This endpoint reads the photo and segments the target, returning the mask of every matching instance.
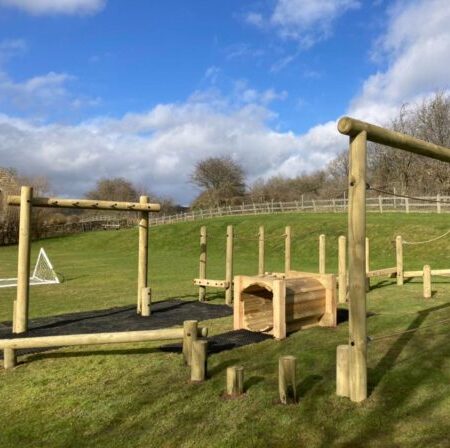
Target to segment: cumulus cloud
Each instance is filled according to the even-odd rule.
[[[334,21],[349,10],[359,7],[359,0],[277,0],[269,16],[265,18],[262,14],[255,12],[248,13],[245,20],[250,24],[259,27],[272,27],[276,29],[282,37],[298,41],[302,46],[307,48],[312,46],[318,41],[329,36]]]
[[[47,15],[62,14],[66,15],[79,14],[93,14],[99,12],[106,5],[106,0],[0,0],[0,6],[7,7],[12,7],[34,15]]]
[[[378,71],[364,81],[360,94],[352,101],[349,112],[364,119],[380,123],[388,121],[397,113],[402,103],[417,101],[437,90],[446,90],[450,88],[450,66],[447,62],[450,54],[450,11],[447,0],[423,0],[412,2],[399,1],[389,10],[388,23],[385,33],[377,40],[374,50],[375,60],[386,61],[387,69]]]
[[[48,174],[56,191],[68,195],[80,195],[91,187],[102,176],[123,176],[161,193],[174,196],[181,202],[189,202],[197,192],[188,182],[192,168],[197,161],[206,157],[228,154],[244,166],[250,180],[275,174],[294,175],[317,168],[333,157],[335,151],[345,147],[345,138],[339,136],[331,123],[312,130],[303,136],[290,132],[275,131],[270,125],[270,117],[274,114],[261,104],[250,103],[242,105],[230,104],[227,99],[215,102],[204,102],[196,95],[183,103],[161,104],[144,113],[126,115],[118,119],[100,118],[75,125],[38,125],[25,120],[0,115],[0,156],[3,165],[16,167],[25,173],[32,168],[33,173]]]

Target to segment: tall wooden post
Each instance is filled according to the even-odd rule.
[[[347,344],[337,346],[336,363],[336,393],[338,396],[349,397],[349,347]]]
[[[346,257],[346,237],[341,235],[338,239],[338,284],[339,288],[338,295],[338,299],[339,303],[345,303],[347,295],[347,280]]]
[[[397,285],[403,285],[404,281],[404,277],[403,256],[403,245],[402,236],[398,235],[396,238],[396,256],[397,278]]]
[[[151,315],[151,288],[147,287],[144,287],[141,293],[141,314],[143,317],[147,317]]]
[[[264,275],[265,269],[265,233],[264,226],[260,226],[259,228],[258,241],[258,275]]]
[[[228,285],[225,291],[225,301],[227,305],[231,305],[233,298],[233,255],[234,239],[233,226],[228,224],[227,228],[226,251],[226,274],[225,279]]]
[[[441,209],[440,194],[437,194],[436,200],[437,206],[437,213],[439,214],[441,213]]]
[[[423,268],[423,294],[424,298],[431,298],[432,296],[431,281],[431,269],[429,265],[424,265]]]
[[[20,209],[19,239],[18,248],[18,261],[17,296],[15,303],[15,309],[13,313],[14,320],[13,325],[13,333],[25,333],[28,329],[29,295],[30,259],[31,233],[31,217],[32,207],[31,203],[33,195],[33,188],[28,186],[21,186]]]
[[[191,363],[191,382],[201,382],[205,380],[207,375],[207,352],[208,342],[205,338],[200,340],[196,340],[192,342]]]
[[[137,306],[137,313],[141,315],[142,309],[142,290],[148,286],[148,239],[149,217],[149,212],[139,212],[139,240],[138,263],[138,283]],[[140,196],[140,204],[147,204],[150,199],[146,196]]]
[[[206,279],[207,254],[207,231],[206,226],[201,226],[200,231],[200,249],[199,272],[199,279]],[[199,301],[205,301],[206,297],[206,286],[199,286]]]
[[[291,226],[286,226],[285,229],[285,273],[286,273],[291,270]]]
[[[321,274],[325,274],[326,270],[326,236],[322,233],[319,237],[319,273]]]
[[[356,403],[367,399],[367,347],[365,269],[366,202],[366,157],[367,135],[365,130],[350,138],[349,202],[348,243],[349,265],[349,343],[350,347],[349,366],[349,375],[350,399]]]
[[[193,342],[197,340],[198,332],[198,320],[188,320],[183,322],[183,344],[182,348],[183,356],[185,363],[190,366],[191,362],[192,346]]]

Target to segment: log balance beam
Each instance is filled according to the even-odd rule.
[[[150,301],[151,293],[148,287],[148,244],[149,212],[160,212],[160,204],[150,203],[148,196],[141,196],[139,202],[123,202],[99,200],[34,197],[32,187],[22,185],[20,196],[7,196],[7,205],[20,207],[20,216],[18,254],[17,294],[13,309],[13,333],[25,333],[28,327],[29,292],[30,262],[32,207],[62,208],[139,212],[139,239],[138,262],[137,300],[137,313],[147,317],[150,313]]]
[[[151,330],[120,332],[80,334],[51,336],[30,337],[5,339],[0,339],[0,349],[4,350],[5,369],[14,367],[15,363],[15,355],[14,351],[18,349],[44,348],[53,347],[94,345],[128,343],[153,341],[160,340],[166,340],[183,339],[183,344],[186,338],[184,328],[168,328]],[[208,327],[196,327],[198,337],[206,337],[208,334]]]

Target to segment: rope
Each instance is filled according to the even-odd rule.
[[[423,241],[414,241],[416,242],[403,241],[403,244],[412,245],[417,245],[424,244],[428,243],[433,242],[442,238],[450,234],[450,230],[448,230],[443,234],[441,235],[431,239]]]
[[[420,201],[433,203],[446,204],[450,204],[450,201],[440,200],[430,199],[426,198],[422,198],[408,195],[389,192],[384,190],[373,187],[368,184],[367,183],[366,189],[369,190],[395,197],[410,199]]]
[[[450,322],[450,318],[448,318],[440,321],[434,322],[430,324],[415,328],[398,332],[395,332],[390,334],[372,337],[368,337],[369,342],[371,342],[385,339],[405,334],[409,333],[413,333],[417,331],[432,327],[449,322]]]

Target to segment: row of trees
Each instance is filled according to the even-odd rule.
[[[298,200],[302,195],[306,198],[338,198],[344,195],[347,189],[348,155],[346,150],[339,154],[324,168],[309,174],[302,174],[293,178],[277,176],[264,180],[258,180],[251,185],[246,185],[245,172],[237,162],[226,156],[209,158],[198,163],[195,168],[190,180],[200,188],[201,192],[191,205],[195,208],[210,207],[240,203],[246,201],[289,201]],[[370,144],[368,150],[368,178],[370,184],[391,192],[395,189],[398,193],[419,195],[438,194],[450,195],[450,168],[449,164],[406,152],[394,150],[380,145]],[[392,129],[443,146],[450,147],[450,95],[439,91],[433,97],[418,104],[404,105],[395,119],[386,126]]]

